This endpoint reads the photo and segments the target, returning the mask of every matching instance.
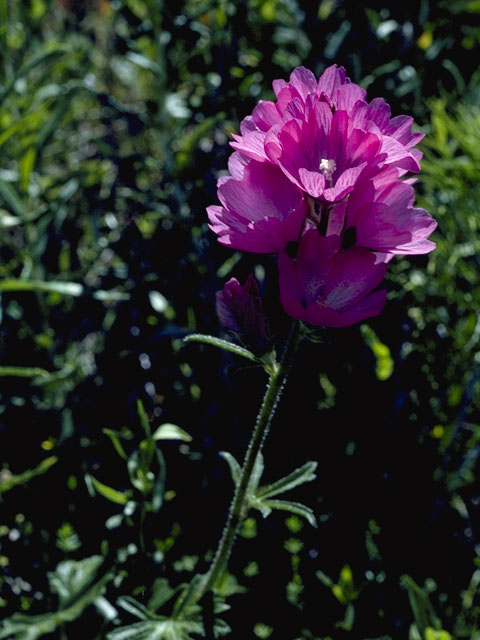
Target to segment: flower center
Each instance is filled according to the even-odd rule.
[[[334,159],[330,159],[322,158],[319,164],[319,171],[324,175],[327,180],[331,181],[334,173],[337,167],[336,163]]]

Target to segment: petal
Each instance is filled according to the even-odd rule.
[[[335,260],[334,267],[330,272],[329,279],[324,296],[324,305],[340,311],[359,302],[381,282],[388,267],[384,264],[375,264],[375,257],[373,253],[365,249],[353,247],[339,253]]]
[[[268,131],[273,125],[277,124],[281,121],[281,117],[274,102],[260,100],[258,104],[254,109],[252,113],[252,120],[259,129],[264,132]]]
[[[344,67],[337,67],[337,65],[332,65],[323,72],[318,81],[317,92],[317,96],[321,96],[322,93],[326,94],[328,97],[332,98],[334,91],[339,87],[344,84],[350,83],[350,80],[346,77],[346,73]]]
[[[317,171],[312,171],[302,168],[300,168],[298,172],[299,177],[299,181],[303,189],[310,195],[315,198],[319,198],[323,194],[325,186],[325,178],[323,174]]]
[[[309,70],[302,66],[297,68],[290,74],[290,83],[295,88],[299,95],[304,101],[309,94],[315,92],[317,88],[317,81],[314,74]]]
[[[235,141],[230,143],[230,146],[245,155],[260,162],[265,161],[266,157],[264,147],[265,133],[257,130],[248,132],[241,136],[237,134],[231,134]]]

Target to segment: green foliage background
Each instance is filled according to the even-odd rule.
[[[241,638],[443,640],[480,637],[480,492],[478,482],[480,443],[480,281],[479,277],[480,129],[480,4],[475,0],[404,3],[278,0],[25,0],[0,0],[0,618],[0,639],[75,638],[147,639],[226,636]],[[170,623],[172,599],[196,571],[204,571],[222,528],[232,488],[222,449],[241,459],[266,380],[262,371],[206,346],[181,341],[191,331],[219,334],[213,295],[233,274],[242,281],[253,269],[261,284],[272,333],[280,343],[289,324],[279,305],[274,260],[230,251],[218,245],[206,224],[205,206],[216,202],[216,178],[226,169],[230,135],[259,100],[272,98],[271,82],[303,64],[318,73],[334,62],[345,66],[351,79],[391,103],[392,114],[410,113],[426,136],[416,200],[438,220],[437,249],[431,256],[393,262],[388,276],[389,300],[385,313],[365,326],[327,333],[321,343],[302,346],[265,451],[267,482],[312,459],[318,460],[317,478],[294,494],[313,508],[320,526],[315,530],[292,514],[251,515],[245,523],[220,594],[202,613],[193,610],[186,626]]]

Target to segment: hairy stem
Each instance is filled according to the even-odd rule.
[[[177,613],[187,605],[199,601],[209,591],[213,589],[224,572],[226,568],[240,524],[246,516],[248,510],[247,493],[252,473],[258,454],[260,453],[285,384],[288,373],[297,347],[302,335],[299,322],[295,322],[292,328],[283,353],[280,363],[269,366],[269,379],[263,400],[247,450],[240,477],[229,511],[228,519],[211,565],[196,589],[186,595]]]

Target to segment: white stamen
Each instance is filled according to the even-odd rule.
[[[332,180],[333,173],[334,173],[337,167],[335,160],[331,159],[321,158],[319,165],[319,171],[324,175],[327,180]]]

